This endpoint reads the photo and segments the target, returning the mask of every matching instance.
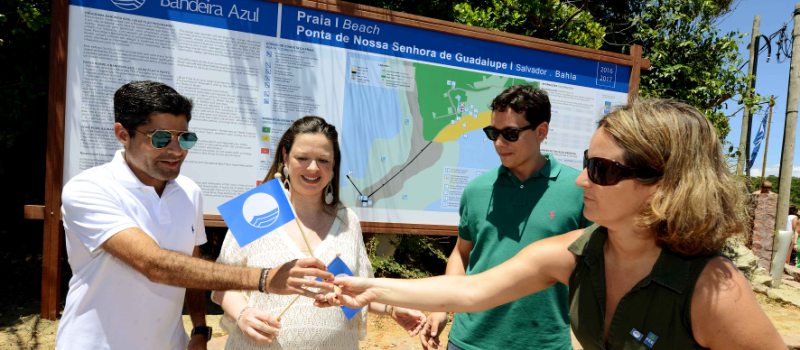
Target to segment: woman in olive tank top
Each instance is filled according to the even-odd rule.
[[[748,282],[729,260],[717,254],[726,239],[747,230],[743,186],[729,173],[715,129],[702,113],[687,104],[670,100],[644,100],[618,109],[603,117],[583,156],[584,169],[575,184],[584,189],[584,215],[596,225],[531,244],[505,263],[480,274],[468,276],[441,276],[415,280],[336,278],[342,290],[317,299],[319,305],[340,304],[359,306],[374,301],[422,310],[462,312],[482,311],[539,291],[557,283],[568,285],[571,328],[585,349],[786,349],[781,337],[758,304]]]

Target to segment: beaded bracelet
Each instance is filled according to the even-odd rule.
[[[267,293],[267,286],[266,286],[268,274],[271,269],[272,268],[262,268],[258,286],[258,288],[259,292],[263,293]]]

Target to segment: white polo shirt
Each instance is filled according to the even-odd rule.
[[[123,157],[123,151],[119,149],[111,162],[84,171],[73,178],[64,187],[62,193],[62,212],[68,258],[73,275],[70,281],[65,307],[59,326],[56,343],[57,349],[185,349],[188,341],[181,319],[185,288],[151,282],[143,275],[102,249],[101,245],[115,234],[125,229],[136,227],[144,231],[162,248],[190,255],[195,247],[206,242],[202,211],[202,196],[199,187],[190,179],[184,176],[168,182],[160,198],[153,187],[143,184],[131,171]]]

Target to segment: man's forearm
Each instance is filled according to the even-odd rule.
[[[261,270],[257,268],[227,265],[211,262],[198,258],[188,256],[172,251],[164,251],[162,259],[153,259],[147,268],[145,275],[154,282],[203,290],[258,290]]]
[[[199,257],[194,257],[161,248],[152,238],[139,228],[129,228],[121,231],[106,240],[101,247],[109,253],[138,271],[154,282],[188,288],[222,290],[234,289],[245,290],[255,290],[259,288],[260,269],[218,264],[201,259],[198,251],[192,252]]]

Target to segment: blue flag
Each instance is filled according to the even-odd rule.
[[[293,209],[287,198],[280,181],[273,179],[234,198],[217,207],[220,213],[240,247],[244,246],[282,226],[295,218]]]
[[[748,171],[753,165],[756,157],[757,157],[760,146],[762,142],[766,136],[766,130],[765,132],[767,121],[767,117],[766,114],[763,118],[757,133],[753,141],[752,151],[747,166]]]
[[[335,276],[353,276],[353,274],[349,267],[337,255],[327,267],[327,270]],[[344,306],[340,306],[345,316],[348,320],[357,314],[361,309],[355,309]]]

